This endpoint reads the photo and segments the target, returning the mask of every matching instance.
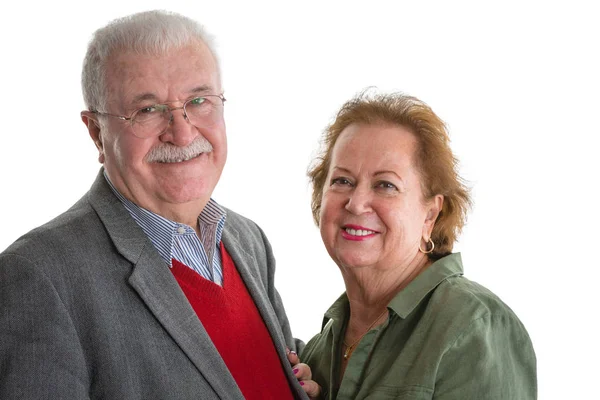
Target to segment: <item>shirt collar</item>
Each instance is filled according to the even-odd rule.
[[[463,268],[460,253],[453,253],[436,261],[424,270],[392,299],[392,301],[387,306],[402,318],[406,318],[428,294],[434,290],[441,282],[451,277],[463,275]]]
[[[141,207],[124,197],[116,188],[112,183],[104,170],[104,176],[107,182],[116,196],[122,203],[132,217],[150,239],[156,248],[162,259],[170,266],[173,250],[174,237],[179,228],[183,228],[188,232],[195,232],[192,227],[168,219]],[[200,226],[216,225],[215,234],[214,239],[210,238],[210,243],[201,243],[206,249],[209,246],[218,246],[221,241],[223,231],[226,217],[226,212],[216,201],[211,198],[200,214],[198,219]]]
[[[387,307],[402,318],[406,318],[417,306],[420,302],[442,282],[450,277],[463,275],[462,259],[460,253],[453,253],[436,261],[424,270],[392,299]],[[323,323],[323,328],[330,319],[341,322],[344,321],[349,312],[349,302],[345,291],[332,305],[327,311]]]
[[[330,307],[326,312],[323,321],[322,328],[331,320],[335,321],[339,323],[343,322],[349,314],[349,300],[345,291]]]

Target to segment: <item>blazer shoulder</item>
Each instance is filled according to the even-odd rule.
[[[235,236],[240,242],[267,242],[265,233],[256,222],[227,208],[223,207],[226,212],[226,218],[224,230],[228,234]]]
[[[249,229],[258,231],[260,229],[256,223],[252,220],[228,208],[223,207],[226,213],[226,226],[229,225],[229,226],[241,229]]]
[[[51,254],[57,254],[62,251],[68,251],[73,248],[85,246],[93,236],[103,229],[96,213],[88,201],[86,195],[66,211],[49,221],[23,235],[2,252],[2,256],[11,254],[18,255],[35,262],[37,258],[46,258]]]
[[[269,241],[262,229],[252,220],[225,208],[227,215],[222,238],[226,248],[233,255],[248,256],[256,262],[248,264],[253,265],[258,267],[262,274],[269,272],[271,276],[274,272],[275,260],[271,246]],[[262,277],[267,279],[266,274]]]

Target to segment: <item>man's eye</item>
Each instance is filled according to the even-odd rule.
[[[191,100],[190,100],[189,104],[196,106],[200,105],[206,102],[206,98],[202,97],[197,97],[199,98],[195,98]]]
[[[153,113],[157,111],[157,107],[155,106],[151,106],[143,108],[138,111],[138,114],[149,114]]]

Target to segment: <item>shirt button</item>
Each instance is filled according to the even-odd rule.
[[[180,234],[184,234],[186,231],[184,227],[180,226],[179,226],[177,230],[178,233]]]

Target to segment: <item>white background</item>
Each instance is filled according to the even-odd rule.
[[[367,86],[403,91],[426,101],[449,124],[453,148],[461,163],[461,173],[472,185],[475,206],[456,250],[463,253],[466,275],[492,289],[514,309],[528,329],[538,355],[539,399],[581,399],[594,397],[600,354],[596,287],[598,280],[598,159],[600,102],[599,15],[591,2],[468,2],[362,1],[358,2],[170,1],[145,0],[111,2],[8,2],[0,11],[2,50],[0,81],[0,250],[6,247],[20,235],[64,211],[88,189],[98,170],[95,149],[79,116],[83,103],[79,85],[81,61],[92,32],[112,19],[133,12],[165,7],[200,20],[217,38],[224,75],[229,144],[229,160],[214,197],[221,203],[255,220],[268,234],[278,260],[277,285],[285,303],[295,336],[307,340],[319,330],[323,312],[344,289],[340,274],[326,253],[310,215],[307,167],[317,148],[321,132],[343,102]]]

